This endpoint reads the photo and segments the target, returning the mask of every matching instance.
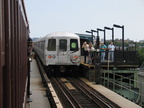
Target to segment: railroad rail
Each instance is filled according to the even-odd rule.
[[[79,87],[79,89],[80,89],[94,102],[100,106],[100,107],[105,108],[120,108],[120,106],[119,106],[107,98],[97,91],[82,81],[78,78],[69,78],[70,81],[74,84],[76,84],[74,85]]]
[[[57,89],[57,94],[60,94],[64,93],[65,97],[63,96],[61,96],[57,95],[62,99],[60,99],[63,105],[63,102],[65,107],[66,105],[70,103],[72,106],[72,108],[96,108],[94,107],[103,108],[119,108],[121,107],[111,101],[94,89],[90,87],[86,84],[83,82],[78,78],[71,77],[65,78],[56,77],[52,76],[50,79],[52,83],[54,88]],[[65,98],[67,98],[69,102],[66,102],[64,98],[67,97]]]
[[[39,70],[42,72],[41,74],[43,78],[45,81],[45,85],[49,85],[50,81],[51,83],[53,88],[54,88],[57,95],[60,101],[61,102],[55,102],[54,98],[53,100],[52,97],[53,97],[51,92],[50,94],[51,89],[50,91],[48,87],[49,92],[48,90],[47,94],[51,96],[48,96],[49,100],[51,100],[53,101],[49,103],[54,103],[50,106],[52,106],[52,108],[58,108],[58,105],[54,105],[54,104],[61,103],[63,108],[96,108],[120,108],[120,106],[119,106],[108,99],[97,91],[86,84],[78,78],[76,77],[60,77],[53,75],[49,75],[49,79],[46,75],[42,66],[40,66],[38,67],[44,71]],[[41,63],[37,63],[39,64],[37,65],[41,65]],[[37,61],[39,62],[39,60]]]

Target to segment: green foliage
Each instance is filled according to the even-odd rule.
[[[144,61],[144,47],[140,48],[138,50],[138,61],[139,67]]]

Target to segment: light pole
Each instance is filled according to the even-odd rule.
[[[101,62],[100,55],[98,49],[99,51],[99,32],[95,30],[90,30],[93,32],[97,32],[96,45],[95,44],[96,53],[94,53],[94,59],[95,71],[95,75],[94,73],[96,84],[101,84],[101,70],[100,72],[101,68]]]
[[[105,28],[104,30],[97,28],[97,31],[103,31],[104,33],[104,45],[105,43]],[[99,33],[98,32],[98,34],[99,34]]]
[[[122,28],[122,50],[124,50],[124,26],[123,25],[121,26],[114,24],[113,26],[118,28]]]
[[[91,38],[92,36],[91,41],[93,45],[93,32],[91,31],[86,31],[87,33],[91,33]]]
[[[98,31],[94,30],[91,30],[91,32],[96,32],[97,34],[98,37]]]
[[[97,34],[98,37],[99,35],[98,31],[94,30],[90,30],[93,32],[96,32]]]
[[[104,28],[104,29],[111,30],[112,30],[112,41],[114,44],[114,29],[113,28],[105,27]]]
[[[96,32],[97,34],[96,42],[95,47],[97,49],[99,49],[99,36],[98,31],[94,30],[90,30],[93,32]]]

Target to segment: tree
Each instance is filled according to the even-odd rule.
[[[144,61],[144,47],[140,48],[138,50],[138,61],[139,67]]]

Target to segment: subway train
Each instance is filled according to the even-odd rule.
[[[53,32],[55,33],[51,33],[42,38],[41,38],[34,42],[34,49],[37,55],[38,55],[46,69],[51,72],[54,71],[65,72],[72,71],[77,68],[80,64],[80,56],[81,52],[80,45],[80,40],[79,36],[74,33],[68,32]]]

